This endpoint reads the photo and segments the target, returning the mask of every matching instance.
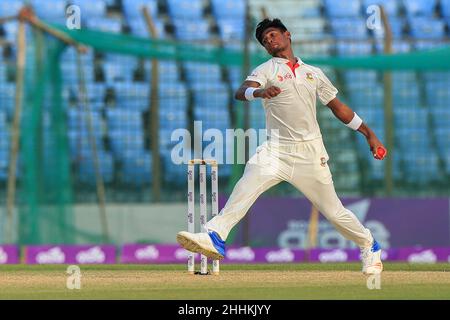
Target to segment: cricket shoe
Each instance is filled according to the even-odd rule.
[[[363,266],[362,271],[363,273],[369,275],[376,274],[380,274],[383,269],[383,265],[381,259],[381,249],[378,243],[374,240],[371,247],[363,248],[361,250],[361,258]]]
[[[177,241],[182,247],[191,252],[199,253],[204,255],[208,258],[214,260],[222,260],[225,256],[225,241],[221,240],[217,233],[212,231],[205,233],[193,233],[182,231],[177,234]]]

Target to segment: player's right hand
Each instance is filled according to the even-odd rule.
[[[262,90],[255,95],[256,96],[257,96],[264,99],[270,99],[277,96],[281,93],[281,89],[275,86],[271,86],[271,87]]]

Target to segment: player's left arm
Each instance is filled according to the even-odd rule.
[[[386,156],[387,150],[381,142],[373,131],[363,122],[362,122],[357,129],[357,130],[365,136],[368,143],[371,151],[375,158],[381,160]],[[350,124],[355,118],[355,113],[352,109],[342,102],[337,98],[333,98],[327,105],[331,110],[336,117],[346,125]],[[380,156],[376,151],[380,148],[384,148],[384,155]]]

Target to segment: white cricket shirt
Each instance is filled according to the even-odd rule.
[[[262,103],[265,110],[267,132],[270,140],[278,141],[281,143],[293,143],[312,140],[321,137],[320,129],[316,117],[316,101],[318,97],[322,104],[326,105],[337,96],[338,91],[320,69],[303,63],[298,57],[297,62],[294,66],[287,59],[275,57],[259,66],[245,80],[258,82],[263,89],[273,86],[280,87],[281,93],[277,96],[270,99],[263,99]]]

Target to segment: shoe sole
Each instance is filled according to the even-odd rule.
[[[221,260],[225,257],[220,254],[206,249],[193,240],[183,235],[178,234],[177,237],[177,242],[185,249],[191,252],[198,253],[199,253],[205,256],[209,259],[216,260]]]

